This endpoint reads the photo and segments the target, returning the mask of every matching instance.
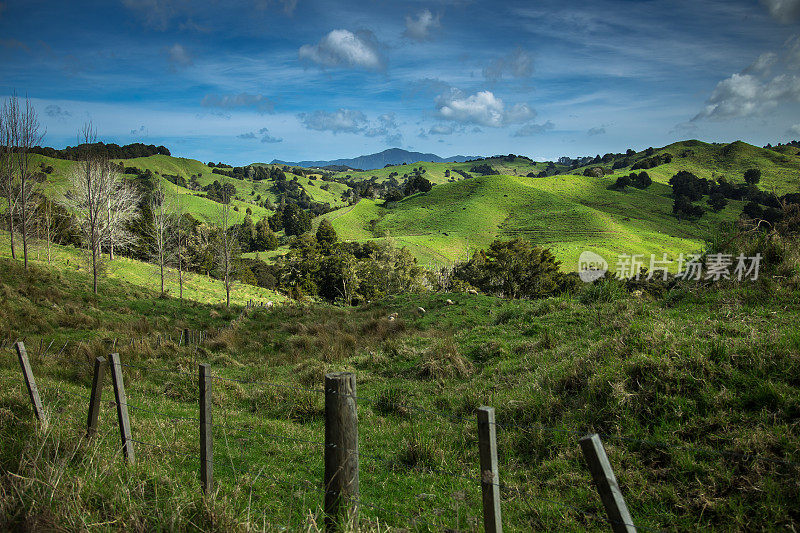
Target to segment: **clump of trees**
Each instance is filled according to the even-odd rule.
[[[610,188],[618,190],[622,190],[629,185],[639,189],[646,189],[652,184],[652,180],[645,170],[639,173],[631,173],[626,176],[619,176],[616,181]]]
[[[664,153],[654,156],[645,158],[638,161],[632,165],[631,170],[650,169],[658,166],[663,164],[667,164],[671,162],[673,158],[672,154],[668,153]]]
[[[484,163],[482,164],[476,164],[471,166],[469,171],[475,173],[483,175],[497,175],[500,173],[488,164]]]
[[[460,280],[489,294],[509,298],[540,298],[560,293],[574,288],[578,282],[575,277],[560,272],[560,264],[549,250],[536,246],[520,238],[509,241],[497,240],[491,243],[489,249],[476,252],[469,261],[456,266],[453,273],[454,278]]]
[[[31,148],[31,152],[49,157],[77,161],[90,157],[102,159],[127,159],[157,155],[171,155],[170,151],[164,146],[146,145],[139,142],[121,146],[113,143],[94,142],[80,144],[74,147],[69,146],[63,149],[35,146]]]
[[[220,181],[216,180],[201,189],[206,191],[206,197],[209,199],[219,203],[226,204],[230,203],[231,199],[236,195],[237,191],[236,187],[232,184],[226,181],[224,184],[219,182]]]

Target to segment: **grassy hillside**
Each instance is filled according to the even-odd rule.
[[[101,290],[105,291],[120,283],[124,283],[141,291],[147,292],[160,290],[160,274],[157,265],[123,257],[119,257],[111,261],[106,260],[105,270],[100,282]],[[48,264],[45,243],[33,242],[29,250],[29,258],[32,264],[56,269],[63,273],[73,273],[77,276],[87,276],[90,272],[83,251],[67,246],[51,245],[51,260]],[[184,298],[191,301],[213,304],[225,302],[225,292],[222,282],[205,275],[189,272],[183,274],[183,290]],[[276,292],[245,284],[237,284],[231,294],[231,304],[244,305],[251,299],[257,302],[276,301],[283,301],[287,299]],[[169,297],[177,299],[179,295],[179,285],[177,271],[170,270],[166,286],[166,292]],[[0,258],[10,258],[10,244],[7,231],[0,231]],[[87,281],[87,290],[91,290],[91,284]]]
[[[272,180],[255,181],[232,178],[213,173],[212,168],[197,160],[161,155],[137,158],[112,160],[116,163],[151,171],[164,183],[168,195],[173,198],[180,193],[182,209],[202,221],[213,222],[218,215],[219,204],[206,198],[204,192],[176,186],[164,178],[165,175],[179,175],[188,181],[191,176],[200,176],[197,180],[201,186],[206,186],[216,180],[227,180],[236,187],[237,193],[232,203],[239,210],[232,213],[233,220],[239,224],[244,218],[247,208],[252,211],[251,217],[254,222],[265,216],[269,216],[273,212],[257,204],[268,199],[274,204],[279,199],[272,189],[274,184]],[[288,174],[289,179],[296,178],[313,201],[329,203],[333,208],[345,205],[340,196],[348,187],[338,183],[328,183],[329,192],[321,188],[326,182]],[[74,162],[34,154],[34,165],[42,164],[53,167],[54,171],[48,178],[48,190],[52,191],[54,187],[64,183],[66,177],[74,166]]]
[[[740,202],[733,202],[720,213],[707,213],[699,223],[680,221],[673,216],[669,187],[657,183],[644,191],[630,188],[621,192],[607,189],[614,180],[571,176],[540,178],[501,176],[487,176],[436,186],[429,193],[414,195],[386,208],[370,200],[363,200],[354,208],[326,214],[341,237],[350,240],[392,237],[399,245],[406,245],[424,262],[445,263],[463,259],[476,249],[485,248],[495,238],[525,237],[535,243],[552,248],[567,270],[575,270],[580,252],[589,248],[609,259],[623,253],[660,254],[666,252],[673,256],[698,250],[721,221],[734,219],[741,210]]]
[[[673,157],[672,162],[646,170],[653,180],[666,184],[673,175],[682,170],[689,171],[702,178],[713,179],[724,177],[731,183],[744,183],[743,175],[748,168],[758,168],[763,172],[759,188],[781,195],[800,191],[800,158],[795,150],[786,150],[782,153],[758,147],[739,141],[728,144],[715,144],[692,140],[674,143],[654,151],[655,154],[671,153]],[[630,166],[615,171],[614,176],[630,173]],[[633,158],[636,160],[644,158],[644,153],[640,152]],[[610,168],[611,164],[599,165]]]
[[[413,168],[421,168],[425,170],[424,176],[434,184],[446,183],[451,180],[456,181],[466,179],[455,171],[457,169],[469,173],[471,167],[477,163],[472,162],[460,163],[444,163],[418,162],[413,164],[401,165],[395,165],[380,169],[356,172],[352,171],[335,173],[336,177],[343,178],[349,175],[352,179],[357,181],[371,179],[374,175],[379,183],[388,180],[391,173],[398,173],[397,179],[401,181],[404,174],[413,175]],[[508,161],[503,158],[490,158],[477,164],[488,164],[502,174],[517,175],[525,175],[531,172],[539,172],[546,167],[546,163],[533,163],[523,158],[517,158],[512,161]],[[445,176],[445,170],[452,170],[449,178]]]
[[[99,297],[87,293],[84,273],[36,266],[24,274],[19,263],[0,258],[0,344],[25,336],[50,424],[42,428],[33,419],[16,359],[6,347],[0,366],[0,530],[90,529],[135,530],[316,531],[322,494],[323,401],[319,390],[324,372],[346,370],[357,373],[362,531],[385,531],[388,526],[416,531],[477,530],[481,514],[475,411],[482,404],[496,407],[503,518],[507,530],[608,531],[602,507],[580,454],[577,438],[589,431],[600,432],[636,525],[645,530],[796,530],[800,525],[798,488],[800,392],[799,286],[762,278],[759,283],[716,287],[677,286],[660,296],[631,296],[614,283],[586,287],[576,295],[532,301],[510,301],[460,294],[407,295],[357,308],[283,306],[269,311],[257,309],[234,321],[237,313],[202,304],[183,306],[123,281],[106,286]],[[120,353],[126,378],[137,464],[125,468],[120,454],[113,402],[103,402],[99,438],[88,442],[82,435],[91,380],[89,361],[114,349]],[[213,381],[216,494],[202,499],[197,472],[197,363],[210,363],[214,377],[245,379],[258,382]],[[176,335],[184,326],[206,330],[210,336],[201,347],[154,342],[157,335]]]

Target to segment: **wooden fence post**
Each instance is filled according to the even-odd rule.
[[[608,458],[598,434],[592,434],[584,437],[579,440],[582,452],[607,513],[608,519],[614,532],[619,533],[635,533],[636,530]]]
[[[15,345],[26,386],[28,391],[36,418],[41,422],[45,421],[44,412],[39,393],[30,365],[26,349],[22,341],[17,341]]]
[[[343,372],[327,374],[325,378],[325,412],[324,487],[325,491],[324,506],[326,532],[332,532],[337,530],[347,522],[358,528],[359,465],[358,448],[358,429],[355,374]],[[343,514],[346,521],[341,520]]]
[[[496,436],[495,411],[493,407],[481,406],[477,411],[482,497],[483,507],[484,527],[485,533],[502,533],[501,505]]]
[[[106,365],[106,359],[99,355],[95,360],[92,387],[88,413],[87,430],[87,437],[91,437],[96,433],[98,425],[103,385],[104,385]]]
[[[200,432],[200,474],[203,491],[206,496],[210,495],[213,489],[213,434],[211,404],[211,378],[210,365],[206,364],[199,364],[199,398]]]
[[[131,437],[130,423],[127,406],[127,400],[119,355],[113,352],[110,357],[112,380],[117,406],[118,421],[119,425],[123,448],[123,454],[128,463],[133,464],[135,457],[133,445]]]

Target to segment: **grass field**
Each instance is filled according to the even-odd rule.
[[[119,283],[125,283],[136,287],[141,291],[153,291],[160,290],[160,274],[157,265],[123,257],[118,257],[111,261],[105,260],[104,272],[100,280],[101,290],[106,290]],[[45,243],[33,242],[29,251],[29,258],[32,264],[51,267],[66,272],[88,275],[90,271],[83,251],[67,246],[51,245],[51,256],[48,264]],[[208,304],[224,303],[226,296],[222,282],[205,275],[186,271],[183,275],[183,294],[185,299]],[[256,302],[283,301],[287,299],[276,292],[245,284],[237,284],[231,294],[231,302],[241,306],[252,300]],[[180,292],[177,271],[170,269],[165,287],[168,298],[177,300]],[[10,258],[10,249],[8,232],[0,231],[0,257]]]
[[[496,407],[503,517],[506,530],[608,531],[602,506],[581,458],[577,438],[589,431],[600,432],[636,525],[643,530],[796,530],[800,525],[798,485],[800,374],[800,291],[796,278],[708,288],[682,284],[662,294],[629,295],[613,282],[585,287],[576,294],[533,301],[511,301],[461,294],[409,294],[357,308],[286,305],[270,310],[254,309],[235,321],[240,310],[197,303],[183,305],[125,281],[104,284],[100,296],[89,294],[85,272],[39,265],[24,273],[19,262],[0,258],[0,344],[5,345],[0,372],[0,530],[216,530],[317,531],[321,499],[323,410],[319,389],[325,372],[345,370],[357,373],[362,531],[386,531],[391,527],[415,531],[478,531],[481,513],[475,409],[482,404]],[[89,442],[83,436],[93,357],[119,351],[124,367],[134,440],[138,462],[129,468],[122,463],[113,402],[103,403],[99,437]],[[198,363],[210,363],[214,377],[254,379],[255,384],[217,380],[213,381],[216,493],[205,501],[199,493],[196,372]],[[10,342],[24,336],[50,423],[43,428],[35,422]],[[176,335],[185,326],[210,332],[200,347],[154,342],[156,335]]]

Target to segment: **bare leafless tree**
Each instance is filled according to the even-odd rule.
[[[20,193],[19,184],[15,178],[14,168],[15,148],[18,143],[18,100],[10,97],[3,105],[0,111],[0,189],[7,202],[6,214],[10,239],[11,252],[12,258],[16,260],[15,231],[15,219],[17,215],[17,206]]]
[[[181,302],[183,299],[183,284],[184,248],[183,250],[184,239],[182,234],[181,221],[183,215],[180,200],[180,187],[176,181],[175,217],[174,218],[175,242],[176,246],[175,253],[176,264],[178,273],[179,289],[179,295]]]
[[[152,258],[159,267],[160,271],[160,279],[161,295],[165,295],[165,278],[169,267],[176,255],[174,247],[175,241],[175,216],[170,204],[172,203],[168,197],[163,182],[158,180],[150,197],[149,204],[152,215],[152,220],[149,230],[152,240]]]
[[[230,196],[227,192],[223,192],[216,219],[216,258],[216,270],[223,282],[226,293],[226,307],[230,307],[230,295],[236,280],[236,265],[241,252],[238,239],[238,226],[234,220]]]
[[[82,160],[78,161],[69,177],[68,184],[59,196],[59,200],[75,217],[76,223],[86,242],[89,263],[92,271],[92,280],[94,294],[98,293],[98,276],[102,261],[102,245],[113,242],[123,246],[133,242],[134,236],[127,228],[127,223],[136,216],[140,197],[137,191],[126,183],[116,167],[107,160],[91,153],[88,146]],[[91,123],[87,123],[80,133],[86,145],[92,143],[97,136]]]
[[[37,113],[29,98],[25,98],[24,109],[16,104],[16,108],[20,110],[16,118],[19,124],[18,145],[16,149],[17,153],[15,158],[20,184],[20,212],[21,232],[23,244],[23,254],[25,270],[28,268],[28,240],[32,231],[32,223],[36,205],[35,194],[40,184],[36,174],[31,169],[32,149],[41,143],[44,135],[39,122]],[[12,95],[11,99],[16,100],[16,95]]]

